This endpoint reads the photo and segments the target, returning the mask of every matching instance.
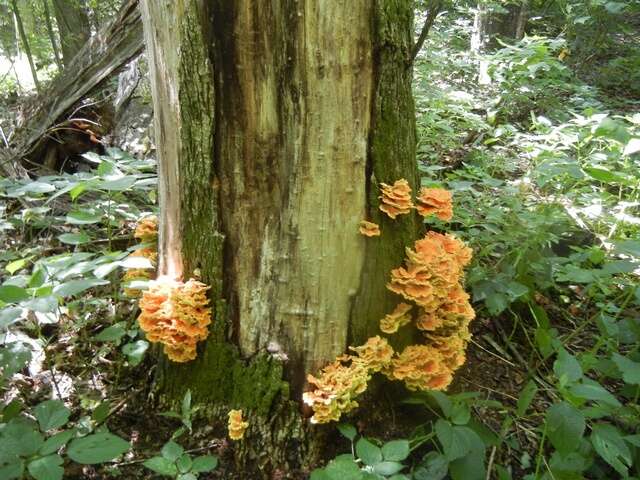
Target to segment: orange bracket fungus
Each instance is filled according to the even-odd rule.
[[[387,375],[390,379],[403,380],[407,388],[414,391],[419,390],[439,390],[445,388],[452,381],[452,373],[451,369],[447,367],[442,354],[437,348],[427,345],[413,345],[405,348],[401,354],[393,360],[391,368]]]
[[[404,303],[399,303],[392,313],[386,315],[380,322],[380,328],[382,332],[390,334],[396,332],[401,327],[411,322],[411,315],[408,314],[412,308],[411,305]]]
[[[417,304],[421,309],[416,321],[417,328],[425,332],[425,345],[416,345],[408,347],[394,360],[387,374],[390,378],[404,381],[408,389],[415,390],[433,389],[437,390],[446,388],[452,380],[454,371],[464,363],[466,345],[470,338],[469,323],[476,316],[469,302],[469,296],[464,290],[461,284],[463,269],[471,260],[472,251],[452,235],[428,232],[424,238],[415,242],[413,249],[407,248],[407,258],[404,266],[391,271],[391,282],[387,286],[390,290]]]
[[[393,350],[386,340],[377,336],[369,339],[364,345],[350,348],[356,355],[344,355],[339,357],[320,372],[319,378],[308,375],[308,382],[313,388],[303,394],[303,401],[313,409],[314,413],[311,419],[311,423],[327,423],[331,421],[336,421],[345,413],[357,407],[356,397],[365,391],[372,373],[379,372],[389,367],[393,354]]]
[[[380,196],[381,202],[379,207],[381,211],[385,212],[390,218],[395,219],[399,215],[411,213],[410,212],[413,207],[411,195],[411,189],[406,179],[401,179],[396,181],[392,186],[385,183],[381,183],[381,194]]]
[[[207,291],[210,287],[198,281],[191,279],[185,283],[178,281],[163,278],[151,282],[148,290],[144,291],[139,303],[141,311],[138,321],[149,341],[162,343],[169,359],[175,362],[185,362],[195,359],[197,355],[196,348],[197,342],[206,339],[208,335],[208,326],[211,322],[211,310],[208,306]]]
[[[360,222],[359,232],[363,235],[369,237],[380,236],[381,232],[379,226],[375,223],[364,220]]]
[[[134,237],[144,243],[156,241],[158,233],[158,221],[156,216],[148,216],[138,221],[134,234]]]
[[[468,325],[476,315],[469,302],[469,296],[462,287],[463,269],[471,262],[472,250],[452,235],[428,231],[424,238],[417,240],[412,248],[406,248],[405,265],[392,270],[387,288],[419,308],[414,326],[424,334],[424,344],[407,346],[401,353],[396,354],[386,340],[378,336],[371,338],[361,347],[349,347],[356,355],[343,355],[322,369],[318,378],[308,374],[310,390],[304,393],[302,400],[313,408],[312,423],[325,423],[339,420],[340,416],[358,406],[354,398],[364,392],[373,373],[381,371],[388,379],[403,381],[409,390],[442,390],[449,386],[457,369],[464,364],[466,347],[471,337]],[[392,218],[409,212],[412,207],[411,190],[406,180],[400,179],[391,186],[381,183],[380,209]],[[433,188],[422,188],[415,208],[422,216],[435,215],[444,221],[452,218],[452,197],[449,191]],[[412,321],[411,311],[414,306],[409,303],[401,303],[380,321],[381,332],[392,334]],[[360,228],[364,235],[368,235],[369,222],[363,221]]]
[[[422,187],[416,201],[416,209],[421,216],[426,217],[430,215],[435,215],[440,219],[446,221],[451,220],[453,212],[452,207],[452,193],[446,190],[439,188],[430,188]]]
[[[243,414],[242,410],[231,410],[228,414],[228,427],[229,437],[233,440],[241,440],[244,436],[245,431],[250,424],[243,419]]]

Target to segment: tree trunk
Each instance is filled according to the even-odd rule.
[[[480,46],[479,50],[485,50],[490,51],[501,47],[497,39],[510,40],[519,40],[523,38],[528,17],[528,4],[527,0],[522,0],[516,3],[510,3],[498,9],[489,7],[484,0],[480,0],[478,4],[475,17],[473,35],[480,37],[474,42]]]
[[[54,54],[54,58],[59,71],[63,70],[63,65],[62,60],[53,29],[48,3],[48,0],[42,0],[42,4],[44,12],[45,20],[47,31],[49,38]]]
[[[154,104],[159,165],[159,196],[161,208],[159,274],[187,280],[198,271],[211,290],[215,313],[210,335],[195,361],[179,365],[160,359],[156,388],[161,403],[175,403],[190,388],[195,401],[208,407],[210,417],[220,416],[231,408],[241,408],[249,414],[248,438],[236,448],[240,466],[266,475],[293,471],[313,461],[316,433],[299,414],[306,373],[314,372],[378,330],[378,321],[398,302],[384,289],[390,268],[403,262],[404,248],[416,238],[420,222],[411,214],[393,221],[378,211],[379,182],[391,182],[404,177],[417,188],[413,99],[411,95],[412,0],[251,1],[145,0],[142,4]],[[358,233],[359,222],[366,218],[380,224],[384,236],[367,240]]]
[[[17,3],[17,0],[12,0],[12,6],[17,28],[23,48],[27,57],[36,91],[40,93],[40,85],[38,80],[37,73],[31,52],[30,46],[28,40],[22,21]]]
[[[69,65],[78,52],[83,48],[90,36],[90,27],[88,15],[83,6],[78,0],[53,0],[54,11],[59,32],[64,65]]]

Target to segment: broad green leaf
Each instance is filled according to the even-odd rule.
[[[573,385],[568,389],[572,394],[579,398],[595,401],[599,401],[614,407],[621,407],[622,405],[617,398],[596,381],[586,379],[580,384]]]
[[[15,323],[19,321],[23,318],[23,308],[17,307],[6,307],[0,311],[0,330],[6,328]]]
[[[184,474],[190,471],[192,465],[192,461],[191,457],[187,454],[182,454],[176,461],[176,465],[178,469],[179,472]]]
[[[17,399],[14,399],[5,406],[1,411],[2,416],[1,417],[1,423],[7,423],[13,419],[18,417],[23,408],[23,405],[21,401]]]
[[[632,256],[640,259],[640,241],[636,240],[620,240],[614,242],[614,247],[615,252]]]
[[[109,414],[111,410],[111,405],[109,401],[102,401],[93,411],[91,417],[93,421],[97,423],[101,423],[108,418]]]
[[[580,474],[589,467],[593,460],[586,458],[577,452],[573,452],[565,454],[558,452],[554,452],[549,463],[552,472],[557,479],[566,479],[568,480],[573,478],[580,479],[585,478]]]
[[[355,427],[353,425],[347,424],[339,424],[337,427],[339,431],[342,435],[343,436],[353,442],[353,441],[357,435],[357,431]]]
[[[44,193],[48,193],[52,192],[56,190],[55,186],[48,183],[40,182],[30,182],[20,188],[21,192],[42,194]]]
[[[626,144],[630,139],[630,135],[626,126],[621,122],[608,117],[604,117],[595,130],[594,135],[598,137],[604,137],[612,139],[624,144]]]
[[[0,286],[0,300],[6,303],[17,303],[30,298],[29,292],[23,288],[13,285],[5,285]]]
[[[1,431],[1,437],[2,449],[7,453],[18,455],[24,457],[31,456],[37,452],[44,442],[44,438],[37,430],[36,424],[30,420],[21,417],[17,417],[10,421]]]
[[[513,301],[522,296],[527,294],[529,292],[529,288],[525,285],[515,281],[509,281],[504,287],[504,293],[506,293],[512,301]]]
[[[470,408],[468,404],[463,402],[456,402],[453,406],[450,417],[449,418],[451,422],[457,425],[466,425],[469,421],[471,417],[471,413]]]
[[[178,472],[177,467],[174,462],[162,457],[153,457],[143,462],[143,465],[153,471],[161,475],[171,476],[175,476]]]
[[[415,480],[441,480],[445,478],[448,472],[449,466],[449,462],[444,455],[432,451],[425,456],[419,466],[415,470],[413,475]]]
[[[90,241],[90,237],[86,233],[82,232],[76,233],[69,233],[58,236],[58,239],[63,243],[73,245],[80,245],[86,243]]]
[[[445,457],[450,461],[460,458],[468,454],[470,450],[470,446],[467,442],[467,437],[461,429],[465,427],[454,426],[446,420],[438,419],[435,426],[436,435],[442,446],[444,451]]]
[[[123,191],[128,189],[136,182],[137,178],[133,176],[125,176],[111,180],[105,180],[98,184],[98,188],[109,191]]]
[[[37,405],[34,409],[34,414],[40,426],[41,431],[45,432],[46,431],[59,428],[66,424],[70,415],[70,411],[60,400],[47,400]]]
[[[458,436],[462,437],[468,447],[468,453],[463,456],[452,461],[449,466],[449,470],[452,480],[484,480],[486,474],[484,461],[486,450],[484,442],[474,431],[467,427],[458,426],[454,427]]]
[[[129,450],[130,446],[128,442],[110,433],[96,433],[72,441],[67,448],[67,454],[73,461],[83,464],[94,464],[103,463],[114,459]]]
[[[635,153],[640,152],[640,138],[631,138],[625,147],[624,151],[624,155],[631,155]]]
[[[563,348],[561,348],[558,353],[558,357],[554,363],[553,368],[555,374],[562,384],[563,378],[570,382],[574,382],[580,379],[583,374],[582,369],[577,359]]]
[[[20,479],[23,477],[24,467],[24,461],[21,459],[16,459],[16,460],[6,465],[0,466],[0,478],[4,480],[9,480]]]
[[[66,217],[66,223],[77,225],[82,225],[100,223],[102,216],[88,211],[84,211],[79,211],[69,212]]]
[[[81,156],[86,159],[90,162],[96,165],[100,165],[102,162],[102,157],[98,154],[94,152],[88,151],[90,152],[83,153]]]
[[[0,347],[0,380],[3,376],[8,377],[21,370],[27,362],[31,361],[32,355],[32,347],[26,343],[18,342],[6,343],[4,347]]]
[[[37,288],[42,286],[46,278],[46,274],[43,268],[39,267],[35,269],[30,278],[27,286],[30,288]]]
[[[567,403],[563,402],[551,406],[546,415],[546,423],[547,435],[554,448],[563,454],[573,452],[579,445],[579,440],[584,433],[586,426],[584,415],[578,410]]]
[[[356,444],[355,448],[356,454],[358,457],[364,464],[372,466],[382,461],[383,457],[381,449],[375,445],[365,438],[360,438]]]
[[[492,315],[498,315],[508,307],[510,303],[506,295],[496,292],[486,298],[485,301],[487,308]]]
[[[94,339],[98,341],[109,342],[115,342],[119,341],[122,337],[126,335],[126,330],[124,327],[122,322],[121,322],[108,327],[95,336]]]
[[[25,302],[22,304],[24,307],[37,312],[43,313],[47,313],[56,311],[58,307],[58,299],[54,296],[46,296],[42,297],[37,297]]]
[[[385,476],[394,475],[406,467],[401,463],[392,461],[383,461],[373,466],[374,473]]]
[[[197,480],[197,476],[194,474],[190,472],[189,473],[185,473],[179,474],[176,478],[176,480]]]
[[[115,270],[120,266],[120,261],[114,261],[108,263],[102,264],[95,268],[93,272],[97,278],[103,278]]]
[[[584,171],[591,177],[601,182],[606,183],[612,183],[629,184],[631,180],[628,178],[618,173],[611,171],[604,167],[600,166],[598,167],[584,167]]]
[[[48,438],[41,447],[39,451],[40,455],[48,455],[56,452],[64,445],[75,435],[76,431],[75,429],[70,429],[58,433]]]
[[[117,263],[122,267],[128,269],[147,269],[154,268],[153,263],[148,259],[143,257],[135,256],[130,256],[125,259]]]
[[[11,275],[25,267],[29,261],[31,257],[27,258],[25,258],[13,261],[8,264],[5,268]]]
[[[149,347],[149,342],[142,340],[138,340],[127,344],[122,347],[123,352],[128,358],[129,363],[133,366],[137,365],[141,362],[144,357],[145,353]]]
[[[97,286],[109,284],[109,280],[95,279],[82,279],[72,280],[58,285],[54,287],[53,292],[56,295],[63,297],[72,296],[82,292],[90,288]]]
[[[450,417],[453,406],[452,402],[446,394],[442,392],[433,390],[433,391],[427,392],[427,395],[435,400],[443,414],[446,418]]]
[[[537,392],[538,388],[533,380],[530,380],[523,389],[518,398],[517,405],[517,415],[521,417],[525,414]]]
[[[402,440],[395,440],[385,443],[382,447],[382,454],[385,461],[399,462],[405,460],[408,456],[410,452],[410,448],[408,440],[400,439]]]
[[[57,453],[43,457],[41,457],[31,461],[28,465],[28,471],[35,480],[59,480],[63,478],[64,470],[62,466],[64,460]]]
[[[632,454],[624,440],[618,429],[609,424],[594,424],[592,427],[591,442],[594,448],[601,458],[611,465],[615,470],[626,478],[628,474],[628,469],[632,464]]]
[[[69,194],[72,200],[75,200],[92,185],[88,182],[80,182],[74,186],[69,190]]]
[[[360,480],[363,478],[363,474],[351,456],[339,456],[328,464],[324,471],[327,480]]]
[[[196,457],[193,461],[192,467],[192,471],[199,473],[203,472],[207,472],[212,470],[216,468],[218,464],[218,457],[211,455],[202,456]]]
[[[640,385],[640,363],[634,361],[617,353],[613,353],[612,359],[622,374],[625,382],[631,384]]]
[[[168,460],[173,462],[180,458],[184,452],[183,447],[173,441],[169,441],[162,447],[161,451],[162,457]]]

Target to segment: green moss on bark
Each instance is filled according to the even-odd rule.
[[[382,236],[367,240],[365,267],[363,271],[360,291],[354,301],[351,318],[350,345],[362,344],[367,338],[380,333],[379,320],[392,310],[399,301],[399,297],[386,290],[390,270],[403,262],[406,246],[412,245],[421,228],[421,222],[414,213],[398,216],[395,221],[379,210],[379,182],[391,183],[405,177],[414,191],[419,187],[415,152],[416,142],[414,104],[411,87],[412,72],[408,61],[412,47],[413,5],[412,0],[376,0],[374,18],[374,60],[375,70],[372,112],[372,128],[369,145],[367,203],[370,218],[381,226]],[[403,329],[391,339],[395,346],[411,343],[414,333],[409,329]]]

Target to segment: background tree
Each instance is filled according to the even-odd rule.
[[[18,6],[17,0],[12,0],[12,8],[22,47],[28,60],[34,84],[37,91],[41,90],[40,89],[37,73],[28,38],[24,26]]]
[[[211,334],[196,360],[180,366],[163,360],[158,367],[158,391],[163,402],[177,401],[190,388],[196,401],[220,412],[232,407],[251,411],[250,442],[239,448],[240,456],[259,458],[260,467],[295,465],[310,454],[305,443],[306,427],[298,412],[306,376],[378,331],[377,323],[397,302],[385,289],[389,270],[403,260],[404,249],[417,235],[418,223],[412,214],[394,221],[377,211],[379,184],[405,177],[415,191],[417,185],[413,99],[411,94],[412,2],[408,0],[269,3],[189,0],[180,7],[172,1],[148,0],[141,3],[152,82],[160,174],[159,195],[161,207],[159,275],[188,279],[198,271],[211,290],[216,312]],[[380,224],[385,235],[368,241],[358,234],[358,223],[366,217]]]
[[[62,58],[58,48],[58,42],[55,35],[53,28],[52,21],[49,8],[48,0],[42,0],[42,4],[44,16],[45,21],[47,29],[47,33],[52,47],[56,64],[60,71],[63,67]]]
[[[83,4],[78,0],[53,0],[54,12],[59,33],[64,64],[67,65],[85,44],[91,34],[90,29],[89,17]]]

